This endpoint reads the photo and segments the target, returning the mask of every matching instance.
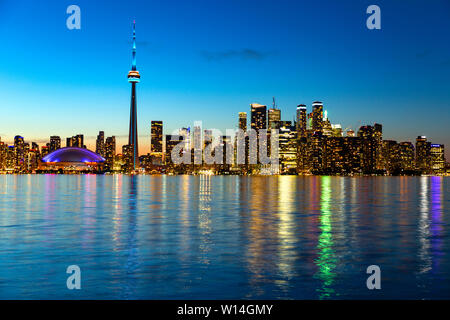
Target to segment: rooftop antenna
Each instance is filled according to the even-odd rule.
[[[276,107],[275,97],[273,97],[273,109],[276,109],[277,105]]]

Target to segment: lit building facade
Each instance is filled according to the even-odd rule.
[[[116,140],[115,136],[110,136],[112,137],[107,137],[105,143],[105,169],[108,171],[113,171],[114,169],[114,162],[116,154]]]
[[[162,165],[163,161],[163,121],[151,121],[151,142],[150,149],[151,163],[157,165]]]
[[[279,148],[278,153],[279,157],[280,173],[295,173],[297,169],[297,159],[296,155],[297,151],[297,136],[296,127],[292,125],[291,121],[280,121],[279,134]]]
[[[380,124],[376,124],[373,126],[368,125],[364,126],[361,126],[358,132],[358,137],[360,138],[361,148],[361,166],[363,173],[368,174],[373,174],[377,172],[377,170],[382,170],[383,166],[382,149],[382,127]]]
[[[5,170],[6,166],[7,147],[7,145],[3,142],[0,139],[0,169],[1,171]]]
[[[99,131],[99,134],[97,135],[96,144],[96,153],[104,157],[106,156],[105,149],[105,136],[104,131]]]
[[[414,151],[415,153],[414,145],[410,142],[400,142],[399,144],[400,160],[400,167],[403,172],[408,172],[412,174],[414,172],[415,168],[415,156]]]
[[[432,144],[430,145],[431,165],[431,169],[433,174],[437,175],[441,175],[445,173],[446,171],[446,164],[444,146],[443,144]]]
[[[268,111],[268,129],[278,129],[280,128],[281,114],[281,109],[271,108]]]
[[[172,152],[175,147],[176,146],[180,143],[184,141],[185,141],[185,136],[181,135],[166,135],[165,138],[165,159],[166,173],[176,173],[180,170],[182,169],[182,165],[178,165],[173,162],[172,157]],[[180,151],[180,156],[182,156],[181,152],[184,152],[183,148],[181,148]]]
[[[383,166],[387,173],[388,174],[397,174],[401,173],[401,158],[400,145],[396,141],[392,140],[383,140],[382,145],[382,152]]]
[[[259,151],[260,143],[259,144],[261,132],[263,129],[267,134],[267,108],[265,105],[261,105],[254,102],[251,106],[251,129],[255,130],[257,134],[257,143],[250,143],[249,148],[249,155],[256,155],[256,163],[260,163]],[[258,170],[259,165],[252,166],[254,171]],[[267,150],[267,145],[262,146]]]
[[[247,113],[245,112],[239,112],[239,121],[238,125],[239,129],[245,132],[247,131]]]
[[[135,164],[136,158],[135,160],[134,154],[134,150],[135,150],[133,145],[126,145],[122,146],[122,161],[123,159],[122,171],[125,173],[130,173],[134,171],[136,167]]]
[[[323,126],[323,117],[324,119],[323,112],[323,103],[319,101],[315,101],[312,105],[313,110],[312,113],[312,130],[315,131],[322,132]]]
[[[73,136],[66,139],[66,147],[85,148],[87,147],[84,144],[84,136],[83,134],[79,134],[74,136]],[[51,153],[50,147],[49,150]]]
[[[57,150],[61,148],[61,138],[58,136],[51,136],[50,139],[49,151],[52,152]]]
[[[263,129],[267,129],[267,108],[265,105],[261,105],[256,103],[252,103],[254,104],[251,104],[251,129],[258,131]]]
[[[431,143],[427,140],[426,136],[418,136],[416,140],[416,169],[422,173],[427,174],[431,173]]]
[[[306,137],[307,123],[307,109],[306,105],[302,104],[301,104],[297,106],[296,117],[296,129],[298,138],[305,137]]]

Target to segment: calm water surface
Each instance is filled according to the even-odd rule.
[[[278,177],[164,176],[127,176],[1,175],[0,180],[0,299],[269,299],[273,298],[290,299],[425,299],[450,298],[450,178],[434,177],[384,177],[362,178],[282,176]],[[66,286],[66,267],[74,264],[80,266],[82,273],[82,290],[68,290]],[[366,286],[366,267],[374,264],[380,266],[382,275],[382,290],[368,290]]]

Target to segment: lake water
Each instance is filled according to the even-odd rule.
[[[221,176],[183,176],[9,175],[0,175],[0,299],[356,299],[450,299],[450,178],[436,177],[304,177],[288,176],[256,177]],[[381,270],[381,290],[368,290],[366,286],[366,268],[377,264]],[[68,265],[78,265],[81,269],[81,290],[67,290]]]

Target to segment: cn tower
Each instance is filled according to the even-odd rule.
[[[133,160],[132,158],[133,166],[133,170],[135,170],[139,161],[138,145],[137,122],[137,110],[136,89],[136,85],[140,80],[140,76],[139,71],[136,70],[136,43],[135,24],[135,20],[133,23],[133,37],[132,60],[132,68],[128,75],[128,80],[131,84],[131,94],[130,117],[129,136],[129,140],[128,144],[132,147],[133,151]]]

